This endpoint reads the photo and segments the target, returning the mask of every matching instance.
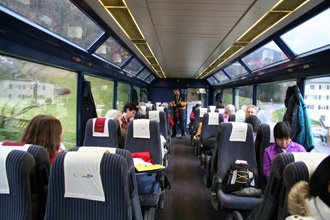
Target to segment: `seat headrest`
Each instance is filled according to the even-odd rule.
[[[108,152],[106,148],[100,148],[98,149],[88,150],[70,151],[65,154],[64,163],[64,172],[65,190],[64,197],[71,198],[77,198],[91,200],[100,201],[105,202],[105,196],[101,177],[100,166],[103,155]]]
[[[163,109],[166,107],[158,106],[157,107],[157,111],[164,111],[162,112],[166,111]]]
[[[147,110],[147,106],[140,106],[142,115],[146,115]]]
[[[153,106],[153,104],[151,103],[146,103],[147,108],[150,110],[152,110]]]
[[[150,127],[149,129],[150,120],[148,119],[136,119],[138,120],[133,120],[133,137],[136,138],[141,138],[150,139]]]
[[[160,106],[161,104],[161,102],[156,102],[156,106]]]
[[[207,114],[209,115],[208,121],[208,125],[219,125],[219,113],[216,113],[212,112]]]
[[[269,143],[275,143],[274,132],[274,128],[276,124],[277,123],[269,123],[270,133],[270,138]]]
[[[203,117],[206,112],[207,114],[207,108],[200,108],[200,113],[199,117]]]
[[[244,142],[246,141],[248,126],[248,124],[247,123],[239,122],[230,122],[232,125],[232,129],[231,134],[229,140],[229,141],[233,141]]]
[[[322,160],[328,156],[328,154],[318,153],[300,152],[296,152],[298,153],[292,153],[295,162],[300,161],[304,162],[307,168],[308,168],[309,176],[310,178],[313,173]]]
[[[154,120],[158,122],[160,122],[160,118],[159,114],[160,116],[159,112],[161,111],[149,111],[149,118],[150,120]]]
[[[241,110],[238,110],[235,114],[235,121],[238,122],[244,122],[246,118],[245,112]]]
[[[208,106],[211,112],[215,112],[216,106]]]
[[[108,137],[109,135],[109,131],[108,124],[109,118],[93,118],[93,129],[92,133],[93,137]]]
[[[81,152],[99,151],[107,150],[108,152],[112,154],[116,154],[116,152],[117,148],[109,147],[103,147],[87,146],[82,146],[78,148],[78,151]]]

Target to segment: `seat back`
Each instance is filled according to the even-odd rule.
[[[208,106],[208,112],[215,112],[216,108],[217,107],[213,105],[209,105],[211,106]]]
[[[166,107],[158,106],[157,109],[157,111],[163,111],[165,114],[165,122],[167,129],[167,136],[164,137],[167,139],[168,139],[170,134],[170,130],[169,119],[169,109]]]
[[[217,134],[220,123],[223,122],[223,115],[218,113],[205,113],[203,119],[202,124],[201,137],[201,141],[203,145],[203,148],[209,149],[214,148],[216,141]]]
[[[260,124],[258,127],[255,143],[256,159],[257,159],[259,178],[260,188],[264,190],[266,185],[266,180],[263,171],[263,156],[265,148],[266,148],[271,145],[270,144],[274,143],[273,129],[275,124],[267,125],[269,124]]]
[[[8,182],[9,190],[9,194],[4,194],[4,192],[0,192],[0,220],[10,220],[14,219],[31,220],[37,218],[37,207],[33,206],[32,202],[31,187],[32,177],[35,172],[35,161],[33,157],[30,153],[24,151],[18,150],[13,150],[4,157],[5,151],[4,149],[0,148],[0,163],[6,166],[1,167],[5,169]],[[1,170],[2,174],[4,173],[4,170]],[[1,178],[1,181],[4,181],[4,178]]]
[[[202,122],[204,114],[207,113],[207,108],[201,108],[197,110],[196,109],[195,117],[194,126],[195,130],[193,135],[195,134],[199,126],[199,123]]]
[[[105,201],[100,201],[69,197],[64,197],[66,191],[66,187],[65,178],[65,173],[67,171],[64,165],[66,155],[74,152],[66,152],[56,157],[53,164],[50,176],[48,197],[45,220],[59,219],[63,220],[76,219],[86,220],[91,219],[132,219],[132,209],[130,195],[130,190],[129,175],[130,171],[126,160],[122,155],[108,153],[104,153],[100,161],[100,173]],[[77,167],[80,167],[79,162],[81,162],[81,167],[83,167],[84,161],[77,161]],[[81,175],[79,172],[77,175]]]
[[[288,164],[285,168],[283,172],[283,183],[280,194],[278,210],[278,220],[284,219],[289,215],[288,210],[288,196],[289,192],[294,185],[296,183],[302,180],[309,182],[309,180],[319,164],[323,161],[322,160],[328,156],[327,154],[315,153],[293,153],[295,162]]]
[[[118,133],[120,130],[119,123],[116,119],[102,118],[92,118],[94,119],[89,119],[86,124],[84,143],[82,144],[85,146],[96,146],[113,147],[117,148],[119,145],[120,133]],[[98,126],[102,126],[103,130],[103,132],[97,132],[102,130],[98,130]],[[99,123],[106,123],[98,125],[98,120],[100,119],[105,121]]]
[[[162,164],[162,149],[160,139],[160,134],[159,123],[155,121],[147,119],[138,119],[130,122],[128,128],[125,145],[125,149],[130,151],[131,153],[138,152],[150,152],[151,156],[155,163],[160,164]],[[146,128],[145,126],[143,130],[149,130],[148,132],[149,136],[148,138],[144,137],[144,138],[139,137],[135,134],[134,133],[134,126],[141,122],[146,124]],[[144,122],[141,121],[143,120]]]
[[[166,140],[167,138],[168,132],[167,128],[168,129],[166,121],[165,112],[163,111],[148,111],[147,114],[147,119],[154,120],[159,123],[160,133]]]

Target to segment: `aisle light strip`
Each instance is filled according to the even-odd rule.
[[[142,55],[145,59],[152,67],[155,71],[156,75],[161,78],[166,78],[166,76],[159,64],[159,63],[156,57],[150,47],[148,43],[147,43],[143,34],[132,14],[127,6],[125,0],[110,1],[106,0],[99,0],[99,1],[105,9],[106,11],[112,18],[120,28],[125,34],[132,42],[137,49]],[[129,18],[125,17],[123,18],[121,14],[117,14],[117,18],[115,12],[110,12],[117,9],[122,10],[126,10],[122,12],[128,12],[129,16]],[[125,29],[124,24],[122,24],[116,19],[118,18],[122,18],[127,23],[129,27],[133,27],[137,29]],[[129,31],[133,35],[137,36],[140,34],[141,38],[135,38],[131,36],[130,37]],[[153,58],[156,62],[156,64],[150,62],[148,58]],[[161,69],[156,71],[155,66],[159,67]],[[112,3],[111,2],[115,3],[117,5],[108,5]],[[143,52],[141,49],[139,48],[143,48]],[[151,54],[152,56],[149,55]]]
[[[290,0],[280,0],[268,11],[260,18],[256,21],[254,25],[253,25],[239,37],[237,41],[236,41],[231,45],[223,52],[222,52],[220,56],[215,60],[196,77],[196,79],[202,79],[209,76],[211,72],[212,71],[216,68],[222,65],[236,54],[241,50],[249,43],[253,42],[254,41],[289,15],[300,8],[308,2],[311,0],[302,0],[301,3],[298,3],[298,6],[294,7],[293,10],[289,10],[285,9],[283,10],[275,9],[280,6],[281,3],[289,3]],[[244,37],[248,37],[250,33],[253,29],[257,27],[257,25],[262,24],[261,21],[275,15],[274,12],[277,16],[279,13],[283,13],[283,16],[271,25],[269,26],[258,34],[258,32],[257,32],[255,37],[253,32],[251,36],[252,37],[254,37],[249,41],[241,41]],[[239,45],[242,45],[241,48],[231,54],[227,57],[222,57],[225,53],[233,47],[235,47],[235,45],[239,47]],[[219,63],[216,67],[212,65],[222,59],[225,59]],[[296,3],[291,0],[291,2]]]

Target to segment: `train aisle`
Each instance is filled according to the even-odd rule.
[[[190,135],[184,139],[172,138],[171,149],[172,150],[169,161],[168,174],[172,187],[171,189],[166,191],[164,210],[156,210],[155,219],[158,220],[196,220],[221,219],[225,218],[224,214],[215,211],[212,206],[211,201],[211,191],[203,185],[202,172],[199,160],[193,156],[193,148],[190,143]]]

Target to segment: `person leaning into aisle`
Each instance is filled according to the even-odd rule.
[[[186,106],[186,102],[182,96],[180,92],[180,89],[174,89],[174,96],[170,104],[173,110],[174,125],[172,128],[172,137],[175,137],[177,133],[176,128],[176,127],[179,122],[179,126],[181,133],[181,137],[185,136],[184,123],[184,114]]]

